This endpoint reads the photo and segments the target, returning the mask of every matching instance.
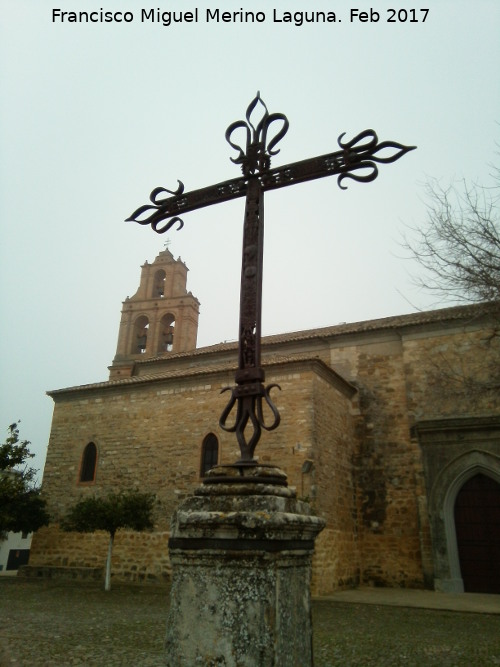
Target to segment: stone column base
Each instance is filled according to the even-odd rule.
[[[295,492],[285,486],[287,477],[276,468],[263,473],[273,479],[273,484],[262,483],[262,468],[257,466],[231,476],[229,469],[215,468],[204,486],[180,505],[173,517],[169,546],[172,569],[171,604],[167,622],[166,663],[169,667],[308,667],[312,666],[312,636],[310,595],[311,561],[316,536],[324,528],[324,520],[312,515],[309,505],[297,500]],[[253,476],[258,482],[245,481]]]

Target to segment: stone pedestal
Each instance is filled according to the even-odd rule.
[[[171,604],[167,623],[166,664],[170,667],[308,667],[312,664],[312,637],[310,595],[311,561],[315,538],[324,526],[324,520],[312,515],[309,505],[297,500],[295,492],[286,487],[286,476],[278,469],[256,466],[249,468],[214,468],[202,487],[180,505],[173,517],[169,547],[172,566]]]

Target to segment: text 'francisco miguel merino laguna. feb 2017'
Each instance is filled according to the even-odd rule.
[[[376,23],[380,22],[393,23],[425,23],[430,9],[397,8],[378,10],[371,8],[364,10],[357,8],[342,9],[342,12],[309,10],[303,11],[292,11],[273,9],[265,11],[247,11],[242,9],[235,11],[226,11],[216,8],[194,8],[188,11],[163,11],[159,8],[143,9],[135,11],[112,11],[101,8],[94,11],[66,11],[55,7],[52,11],[52,22],[69,24],[80,23],[118,23],[124,24],[136,22],[155,24],[167,27],[179,24],[206,23],[218,24],[239,23],[262,23],[291,24],[298,27],[307,23],[340,23],[344,21],[352,23]]]

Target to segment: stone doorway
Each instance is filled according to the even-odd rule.
[[[465,592],[459,553],[459,541],[456,528],[455,504],[463,488],[464,492],[463,499],[459,499],[459,509],[463,501],[467,505],[466,493],[469,486],[478,483],[481,488],[492,483],[496,489],[500,488],[500,416],[485,417],[466,417],[424,421],[416,423],[411,432],[418,438],[422,450],[427,497],[427,504],[431,541],[429,554],[433,571],[429,567],[426,576],[433,581],[436,590],[446,592]],[[483,490],[473,494],[473,505],[479,503],[479,507],[466,511],[478,515],[477,525],[482,527],[484,520],[484,497],[487,493]],[[496,550],[500,532],[497,513],[495,530],[486,528],[486,532],[496,535]],[[421,544],[423,554],[428,547],[424,540]],[[488,592],[495,593],[496,583],[490,586]],[[459,531],[465,522],[459,517]],[[426,517],[422,515],[424,526]],[[460,538],[460,546],[465,539]],[[473,549],[479,548],[477,542]]]
[[[457,545],[460,567],[465,592],[500,593],[500,484],[490,477],[484,474],[476,474],[463,484],[456,497],[454,512]]]

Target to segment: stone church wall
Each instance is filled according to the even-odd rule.
[[[233,463],[240,455],[234,435],[223,432],[216,424],[229,395],[220,393],[221,389],[233,383],[232,373],[207,371],[192,378],[158,378],[153,381],[116,383],[55,394],[55,408],[43,483],[43,493],[56,524],[36,533],[32,548],[30,566],[48,566],[96,567],[106,559],[107,539],[104,534],[68,534],[59,530],[57,523],[74,503],[83,497],[133,489],[155,493],[158,501],[155,511],[155,528],[153,533],[136,534],[125,531],[118,531],[113,559],[113,576],[123,579],[151,578],[155,576],[160,580],[169,573],[167,542],[170,518],[177,504],[201,482],[199,474],[201,445],[208,432],[216,432],[220,445],[219,463]],[[287,472],[289,485],[296,488],[299,497],[312,494],[314,472],[303,473],[304,462],[313,460],[316,470],[334,458],[333,453],[325,454],[325,462],[315,460],[320,450],[315,444],[317,437],[326,438],[333,449],[348,440],[349,400],[340,389],[331,386],[331,372],[316,360],[278,364],[267,371],[266,383],[279,383],[281,390],[273,389],[273,395],[281,415],[282,422],[277,432],[264,433],[256,452],[261,462],[279,466]],[[95,483],[78,482],[82,452],[89,441],[97,445],[98,458]],[[341,569],[348,569],[353,555],[338,540],[333,549],[340,552]],[[346,451],[337,475],[341,480],[347,471],[349,455]],[[352,509],[347,507],[348,525],[343,525],[344,539],[352,530]],[[322,385],[329,402],[316,401],[318,382]],[[324,569],[331,558],[331,551],[318,561],[317,568]],[[352,392],[343,381],[335,378],[343,391]],[[322,473],[315,486],[323,485]],[[353,579],[350,572],[341,578]],[[352,489],[347,493],[352,504]],[[316,493],[323,494],[323,488],[317,488]],[[331,591],[335,587],[332,577]]]
[[[30,570],[41,571],[45,568],[55,568],[60,572],[72,568],[75,572],[75,577],[86,578],[87,570],[101,570],[103,579],[110,535],[102,531],[89,534],[68,533],[60,530],[58,526],[51,525],[40,529],[37,533],[37,548],[34,558],[30,558]],[[150,532],[140,533],[120,529],[115,536],[112,561],[112,577],[117,580],[138,583],[144,582],[157,583],[168,581],[171,572],[168,554],[168,532]]]
[[[498,417],[498,389],[500,385],[500,338],[487,326],[478,327],[469,320],[462,325],[427,331],[425,336],[416,331],[405,335],[404,358],[407,382],[408,409],[413,424],[417,425],[413,441],[423,456],[423,467],[416,476],[416,487],[419,505],[420,534],[422,566],[426,585],[440,587],[440,578],[444,576],[442,562],[446,561],[444,568],[447,577],[451,578],[448,548],[445,544],[443,517],[445,508],[432,506],[432,498],[440,494],[445,498],[456,482],[450,475],[455,460],[461,455],[473,459],[483,449],[500,454],[500,442],[497,437],[489,440],[486,448],[481,441],[484,425],[491,418]],[[447,438],[433,437],[431,445],[423,446],[420,424],[429,425],[433,420],[439,420],[438,433],[447,432]],[[434,528],[434,536],[431,540],[431,522],[440,522],[441,534]],[[446,480],[451,485],[443,488],[435,480]],[[457,563],[454,576],[457,581],[459,567]],[[448,517],[450,525],[454,525],[453,518]]]
[[[278,430],[264,433],[256,452],[260,462],[281,466],[299,497],[309,501],[328,524],[315,545],[313,590],[325,592],[359,584],[414,587],[433,586],[436,559],[431,542],[428,500],[431,491],[414,425],[423,420],[444,420],[456,417],[480,418],[498,414],[499,341],[482,324],[454,317],[452,308],[448,311],[395,318],[394,325],[364,330],[361,326],[349,325],[323,330],[314,337],[308,332],[279,337],[264,347],[267,383],[278,383],[283,391],[271,391],[282,420]],[[169,573],[167,542],[170,517],[179,502],[199,484],[201,445],[208,432],[216,433],[220,446],[219,463],[232,463],[239,455],[234,435],[223,432],[216,423],[230,395],[219,391],[233,384],[234,349],[228,344],[211,350],[148,361],[128,380],[53,392],[55,409],[42,490],[57,521],[81,496],[133,488],[154,492],[158,497],[155,532],[137,536],[122,534],[117,538],[115,575],[123,578],[164,576]],[[33,536],[30,565],[77,563],[90,567],[105,557],[105,537],[61,534],[54,525]],[[79,484],[79,468],[84,447],[92,440],[99,450],[95,484]],[[446,467],[452,449],[443,447],[434,457]]]
[[[64,515],[69,507],[82,496],[121,490],[134,489],[157,493],[159,501],[155,518],[160,530],[167,530],[169,518],[178,501],[189,492],[198,479],[200,447],[202,441],[213,425],[213,414],[207,394],[211,388],[210,380],[205,379],[201,385],[198,380],[176,388],[172,382],[160,382],[84,392],[56,402],[51,437],[45,470],[43,490],[49,500],[49,509],[56,518]],[[97,469],[95,483],[79,483],[79,468],[84,447],[91,441],[96,444],[98,453]]]
[[[423,586],[423,578],[420,553],[419,516],[416,481],[421,469],[419,448],[411,441],[406,392],[406,377],[403,362],[401,337],[391,331],[355,341],[352,347],[347,342],[338,350],[332,349],[333,364],[336,354],[346,373],[352,373],[359,390],[359,405],[361,417],[358,421],[358,434],[360,446],[353,460],[356,476],[358,500],[358,540],[361,557],[360,570],[360,581],[366,585]]]
[[[500,338],[492,329],[472,327],[471,324],[449,330],[437,330],[429,332],[424,337],[416,332],[405,338],[404,358],[408,385],[408,407],[415,420],[443,418],[448,417],[498,414],[498,388],[500,384]]]
[[[327,520],[327,525],[316,541],[313,572],[313,592],[329,593],[340,587],[354,587],[360,583],[360,557],[358,540],[356,484],[353,465],[359,446],[355,433],[356,407],[356,397],[352,396],[349,401],[345,395],[329,385],[322,377],[316,377],[313,390],[314,469],[314,487],[311,494],[311,502],[316,513]]]

